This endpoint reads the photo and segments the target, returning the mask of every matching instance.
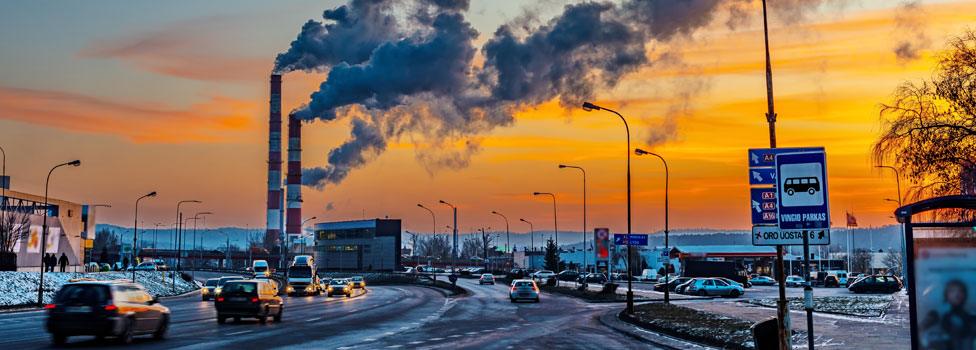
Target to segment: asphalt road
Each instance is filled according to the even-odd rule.
[[[472,292],[468,296],[447,299],[443,292],[430,288],[410,286],[386,286],[368,287],[368,291],[352,298],[336,297],[295,297],[286,299],[283,322],[262,325],[253,319],[217,325],[212,302],[201,301],[197,293],[162,301],[172,312],[172,323],[166,340],[156,341],[149,338],[139,338],[129,347],[144,349],[210,349],[303,348],[328,349],[425,348],[530,349],[561,348],[606,349],[654,348],[647,344],[603,326],[596,317],[619,308],[623,305],[589,304],[573,298],[543,294],[541,303],[509,303],[507,285],[478,285],[476,280],[462,280],[458,282]],[[50,339],[43,326],[44,312],[0,314],[0,348],[15,349],[50,348]],[[120,348],[125,347],[111,342],[97,342],[91,337],[70,338],[66,348]]]

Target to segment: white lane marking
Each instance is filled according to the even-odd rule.
[[[479,332],[475,332],[474,331],[470,332],[467,332],[464,334],[469,335],[474,335],[478,333]]]
[[[401,345],[391,345],[389,346],[385,347],[387,348],[399,348],[403,346]]]
[[[461,337],[461,335],[455,334],[454,335],[450,335],[449,338],[454,338]]]
[[[446,338],[438,337],[434,337],[436,338],[431,338],[428,340],[433,341],[438,341],[443,340]]]
[[[387,336],[391,335],[393,335],[396,333],[394,332],[387,332],[383,334]]]
[[[322,317],[316,317],[318,318],[314,318],[307,320],[310,322],[314,322],[322,319]]]
[[[339,350],[344,350],[353,349],[353,347],[345,346],[341,347],[335,349]]]
[[[253,330],[248,330],[246,331],[242,331],[230,333],[224,334],[228,336],[233,336],[238,335],[245,334],[253,332]]]
[[[424,343],[424,341],[413,341],[408,343],[410,345],[416,345]]]
[[[362,340],[365,342],[372,342],[377,340],[374,338],[366,338]]]

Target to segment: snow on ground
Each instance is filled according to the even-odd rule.
[[[39,272],[0,272],[0,308],[33,305],[37,302],[37,288],[39,276]],[[150,294],[156,296],[168,296],[182,294],[196,289],[199,287],[180,278],[176,278],[175,291],[173,287],[173,279],[167,275],[164,282],[164,275],[160,272],[139,271],[137,275],[137,282],[145,287]],[[49,272],[44,274],[44,303],[51,303],[54,294],[71,279],[82,278],[90,278],[98,280],[132,279],[132,272],[101,272],[95,273]]]
[[[878,317],[883,316],[888,309],[893,299],[891,295],[869,295],[865,296],[840,296],[814,297],[814,311],[819,312],[838,314],[862,317],[864,316],[873,317]],[[751,299],[745,302],[768,307],[776,307],[776,299],[763,298],[765,299]],[[790,309],[795,310],[804,310],[803,298],[790,297],[789,300]]]

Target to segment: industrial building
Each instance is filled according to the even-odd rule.
[[[315,247],[315,260],[320,268],[330,271],[395,271],[401,269],[401,221],[397,219],[372,219],[364,220],[318,223],[314,225]]]
[[[95,231],[95,215],[93,207],[49,197],[45,208],[44,197],[10,190],[6,190],[0,200],[0,207],[5,210],[0,216],[14,219],[14,230],[23,223],[28,223],[29,227],[26,237],[13,240],[12,252],[16,254],[17,271],[39,271],[41,264],[41,236],[45,210],[47,210],[48,235],[44,253],[52,253],[59,257],[64,253],[68,259],[71,272],[77,267],[84,264],[86,249],[90,249]]]

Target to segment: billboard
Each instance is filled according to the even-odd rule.
[[[608,261],[610,255],[609,251],[610,239],[610,233],[608,228],[595,228],[594,231],[594,239],[593,239],[595,247],[595,261]]]
[[[915,259],[916,285],[920,288],[915,288],[917,309],[916,320],[918,327],[916,336],[919,342],[919,349],[971,349],[976,340],[976,332],[972,331],[976,325],[976,281],[972,280],[976,273],[976,246],[964,244],[953,246],[926,246],[924,240],[920,240]]]

